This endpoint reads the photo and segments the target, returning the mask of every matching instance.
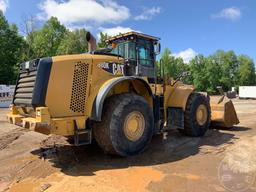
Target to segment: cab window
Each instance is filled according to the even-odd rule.
[[[125,43],[122,43],[117,45],[118,51],[118,55],[122,56],[123,58],[125,54],[125,52],[124,47],[125,49],[124,44]]]
[[[145,40],[140,40],[139,42],[138,40],[138,45],[137,45],[139,60],[140,64],[148,67],[152,67],[154,64],[154,57],[153,50],[154,50],[151,43]]]
[[[133,42],[127,42],[129,43],[125,43],[125,49],[126,53],[125,55],[125,59],[136,60],[136,50],[135,43]]]
[[[124,58],[127,59],[136,60],[136,52],[135,43],[133,42],[123,42],[125,43],[121,43],[117,44],[116,48],[114,48],[111,52],[111,53],[119,55]]]
[[[111,53],[119,55],[125,59],[128,59],[135,62],[138,59],[140,65],[142,65],[148,67],[153,67],[154,65],[154,47],[152,43],[152,42],[146,40],[140,39],[135,43],[136,42],[121,42],[117,43],[117,45],[111,52]]]

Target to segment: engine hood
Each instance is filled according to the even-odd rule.
[[[87,53],[85,54],[68,55],[58,56],[54,56],[53,59],[54,62],[71,61],[88,60],[94,60],[105,61],[122,62],[123,60],[123,58],[117,56],[109,55],[105,55],[95,54]]]

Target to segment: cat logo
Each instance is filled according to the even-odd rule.
[[[102,63],[99,63],[97,66],[102,69],[108,72],[113,74],[114,75],[124,75],[124,65],[122,64],[117,63],[113,62],[106,62]]]
[[[123,75],[124,73],[124,65],[113,63],[112,68],[114,76],[115,75]]]

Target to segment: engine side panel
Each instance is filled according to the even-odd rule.
[[[46,99],[46,106],[49,108],[51,116],[55,118],[57,117],[80,116],[84,114],[85,110],[85,102],[88,95],[89,85],[89,75],[91,68],[92,60],[90,57],[72,56],[67,57],[63,56],[61,57],[53,57],[53,62],[49,81],[47,90]]]
[[[102,67],[106,66],[105,63],[110,62],[120,62],[117,57],[97,55],[85,54],[75,55],[53,57],[53,62],[48,86],[47,90],[46,101],[46,105],[49,109],[51,116],[55,118],[64,117],[79,116],[83,116],[86,118],[90,117],[94,100],[97,95],[99,90],[104,83],[109,80],[118,76],[122,76],[124,74],[114,74],[108,71],[103,69]]]

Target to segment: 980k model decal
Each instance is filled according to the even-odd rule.
[[[113,62],[106,62],[102,63],[99,63],[97,66],[102,69],[108,72],[113,74],[114,75],[120,74],[123,75],[124,73],[124,65],[122,64],[117,63]]]

